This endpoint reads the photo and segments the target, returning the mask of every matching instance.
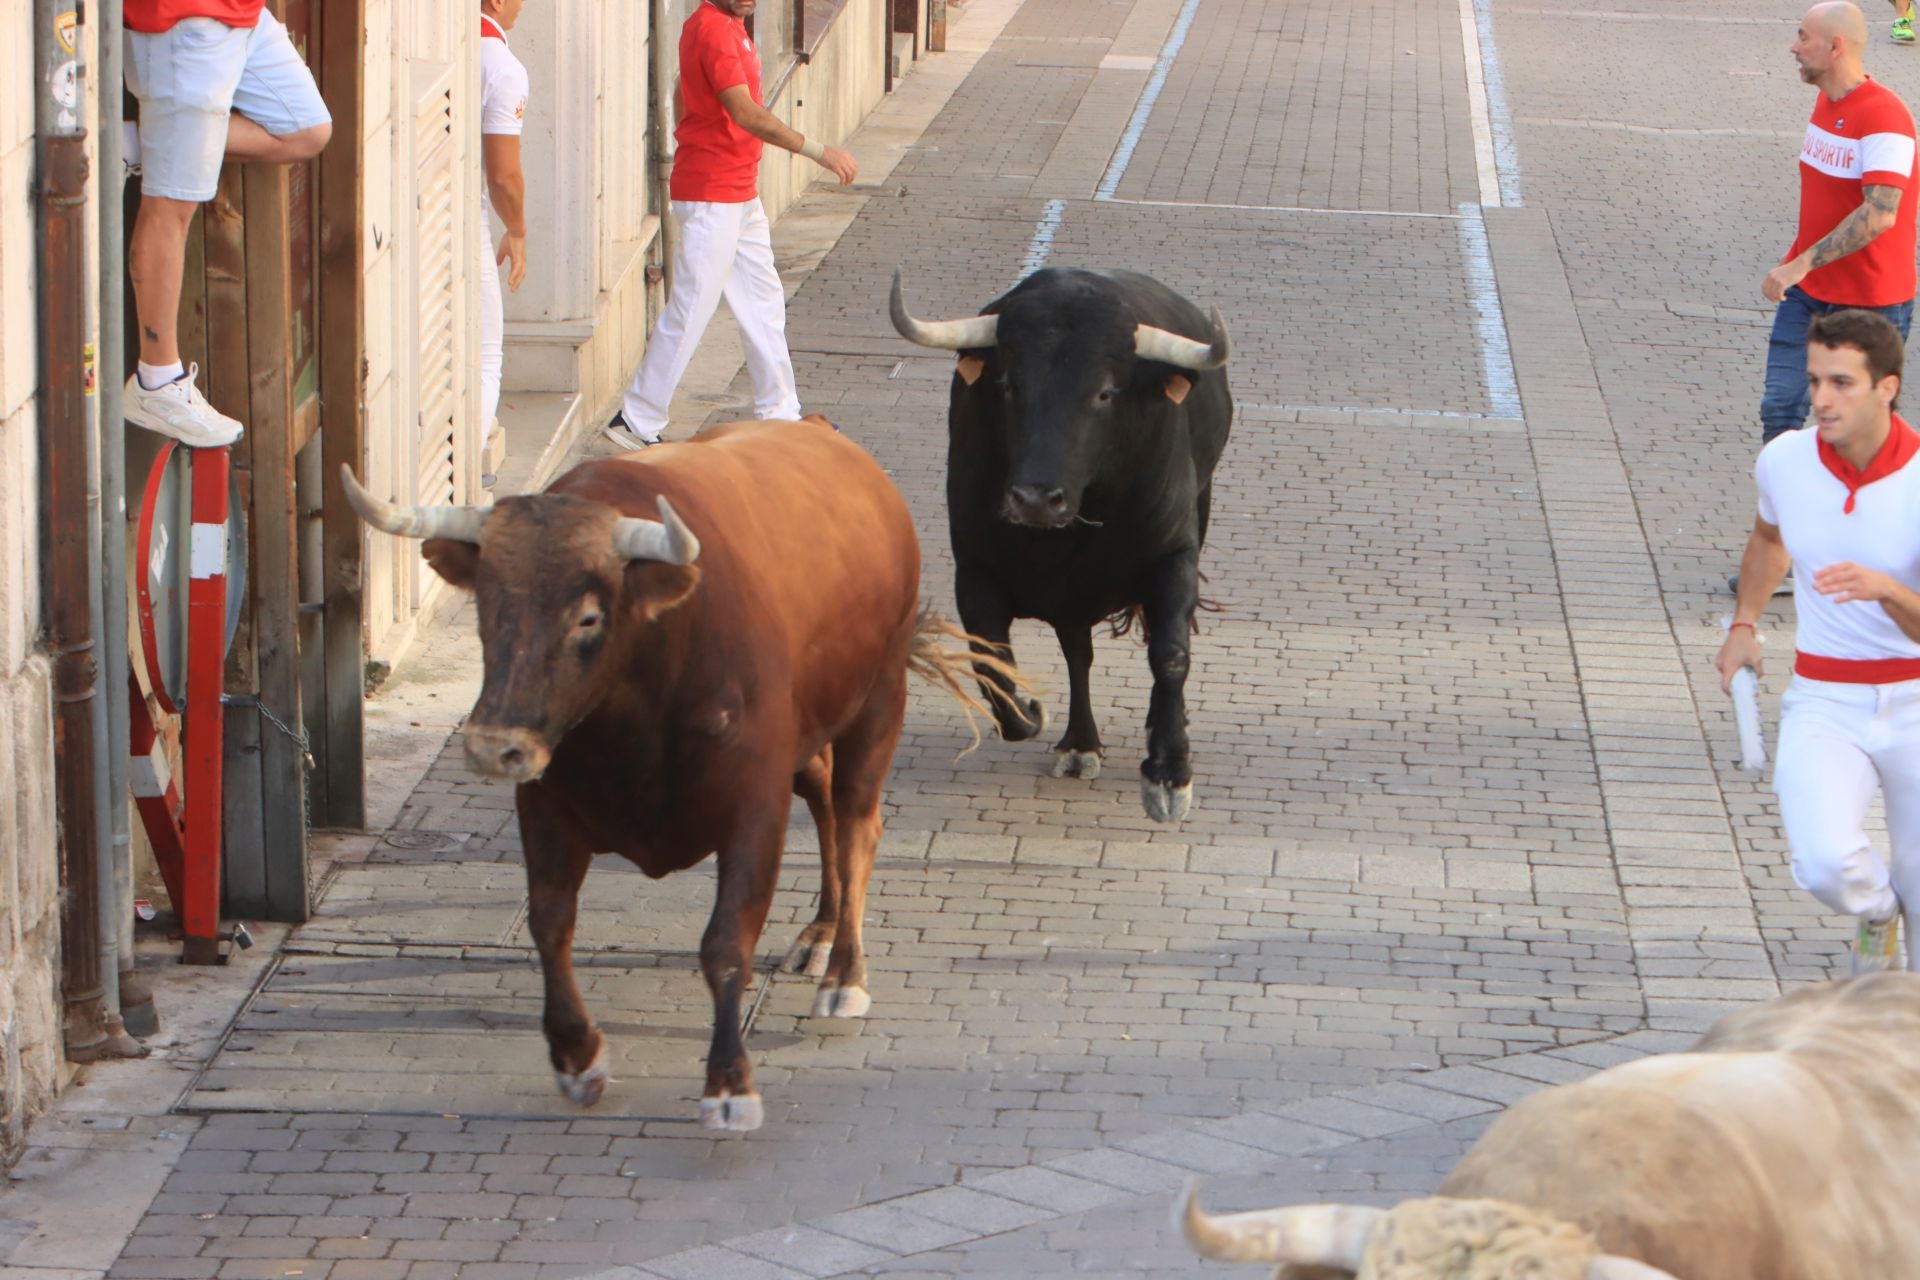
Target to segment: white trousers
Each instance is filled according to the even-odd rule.
[[[1915,929],[1920,928],[1920,680],[1881,685],[1855,685],[1815,681],[1795,676],[1784,696],[1774,781],[1797,884],[1835,912],[1884,921],[1904,907],[1908,968],[1920,969]],[[1864,826],[1875,791],[1883,793],[1890,848],[1884,856],[1872,847]]]
[[[482,440],[483,446],[494,429],[501,395],[504,340],[504,316],[502,288],[491,221],[483,211],[479,237],[480,271],[480,363]]]
[[[652,440],[666,427],[671,399],[723,295],[738,324],[744,341],[747,367],[755,392],[755,413],[758,418],[792,419],[801,412],[785,331],[784,293],[774,263],[769,223],[759,198],[743,203],[671,202],[680,231],[671,292],[622,405],[626,427]]]

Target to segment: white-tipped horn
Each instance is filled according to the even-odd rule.
[[[1593,1261],[1588,1270],[1588,1280],[1677,1280],[1670,1273],[1633,1259],[1604,1254]]]
[[[1170,331],[1144,324],[1136,325],[1135,340],[1137,357],[1159,361],[1197,372],[1223,367],[1230,359],[1230,345],[1224,321],[1216,305],[1210,312],[1211,342],[1201,342]]]
[[[656,521],[632,517],[621,517],[616,522],[614,536],[615,550],[627,560],[649,560],[683,566],[693,564],[700,552],[700,542],[673,509],[667,499],[659,498],[657,504],[662,520]]]
[[[958,320],[923,322],[908,314],[904,302],[901,270],[896,267],[890,295],[890,316],[895,327],[902,337],[918,345],[937,349],[956,350],[991,348],[997,344],[997,315],[977,316]]]
[[[1369,1234],[1385,1215],[1384,1209],[1341,1204],[1318,1204],[1226,1215],[1206,1215],[1197,1200],[1197,1182],[1190,1180],[1178,1216],[1187,1241],[1202,1257],[1222,1261],[1284,1264],[1358,1271]]]
[[[348,465],[342,463],[341,474],[348,500],[360,518],[373,528],[395,535],[423,539],[441,539],[478,544],[481,528],[489,514],[487,510],[469,506],[444,506],[422,507],[403,506],[375,498],[360,485]]]

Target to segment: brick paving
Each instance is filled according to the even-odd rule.
[[[508,791],[465,773],[457,743],[422,742],[438,758],[386,837],[345,867],[181,1107],[200,1126],[111,1275],[159,1280],[516,1280],[562,1276],[705,1277],[1195,1275],[1202,1270],[1166,1225],[1172,1190],[1197,1173],[1221,1209],[1331,1196],[1378,1203],[1431,1188],[1495,1111],[1531,1089],[1685,1041],[1718,1011],[1836,971],[1844,934],[1792,885],[1765,785],[1735,767],[1730,723],[1708,665],[1743,529],[1766,314],[1756,281],[1791,231],[1793,141],[1808,98],[1783,52],[1799,7],[1782,0],[1492,6],[1526,203],[1482,212],[1456,0],[1227,0],[1199,5],[1178,56],[1154,69],[1184,6],[1176,0],[1033,0],[1017,6],[952,99],[799,288],[789,315],[806,396],[888,466],[920,522],[931,599],[951,599],[942,496],[946,362],[896,339],[883,310],[896,263],[920,315],[968,314],[1016,278],[1052,211],[1051,261],[1146,269],[1229,317],[1237,414],[1203,566],[1223,611],[1205,618],[1191,685],[1197,808],[1177,829],[1148,823],[1136,799],[1148,673],[1133,640],[1101,640],[1093,680],[1111,767],[1094,783],[1050,778],[1046,745],[987,743],[961,759],[965,719],[932,692],[916,691],[887,803],[888,829],[869,907],[875,1009],[860,1025],[805,1018],[811,984],[771,972],[818,884],[811,828],[798,820],[762,951],[751,1043],[769,1120],[749,1136],[713,1138],[692,1121],[709,1014],[692,955],[712,889],[703,870],[656,882],[614,865],[595,868],[582,906],[580,976],[610,1041],[615,1082],[592,1113],[565,1108],[547,1076]],[[1519,407],[1481,343],[1474,236],[1483,227]],[[1161,83],[1113,200],[1093,199],[1143,91]],[[1014,643],[1032,675],[1065,686],[1050,634],[1022,623]],[[1912,98],[1920,72],[1882,42],[1869,66]],[[975,0],[957,38],[1000,11]]]

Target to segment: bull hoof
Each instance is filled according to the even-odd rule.
[[[1007,723],[1010,717],[1003,704],[997,721],[1001,737],[1007,742],[1021,742],[1045,734],[1049,723],[1049,715],[1044,704],[1037,699],[1028,699],[1020,711],[1020,719],[1014,724]]]
[[[606,1048],[604,1040],[592,1063],[583,1071],[576,1073],[555,1071],[556,1083],[563,1096],[580,1107],[591,1107],[600,1100],[610,1079],[606,1063]]]
[[[817,994],[811,1010],[812,1017],[852,1018],[863,1017],[871,1007],[871,996],[859,986],[822,988]]]
[[[717,1097],[702,1097],[698,1109],[699,1121],[703,1128],[723,1131],[746,1132],[758,1129],[764,1121],[764,1110],[761,1098],[757,1093],[723,1094]]]
[[[803,933],[790,950],[780,965],[781,971],[792,974],[804,973],[808,977],[820,978],[826,973],[832,950],[832,939],[821,940],[813,939]]]
[[[1102,765],[1102,754],[1098,751],[1058,750],[1052,772],[1053,777],[1073,777],[1088,781],[1096,779],[1100,776]]]
[[[1190,811],[1193,793],[1193,784],[1175,785],[1160,783],[1143,777],[1141,787],[1143,806],[1147,815],[1156,822],[1171,824],[1183,821]]]

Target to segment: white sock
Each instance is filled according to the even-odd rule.
[[[138,362],[137,374],[141,387],[150,391],[183,377],[185,373],[183,362],[177,361],[164,365],[152,365],[142,361]]]

